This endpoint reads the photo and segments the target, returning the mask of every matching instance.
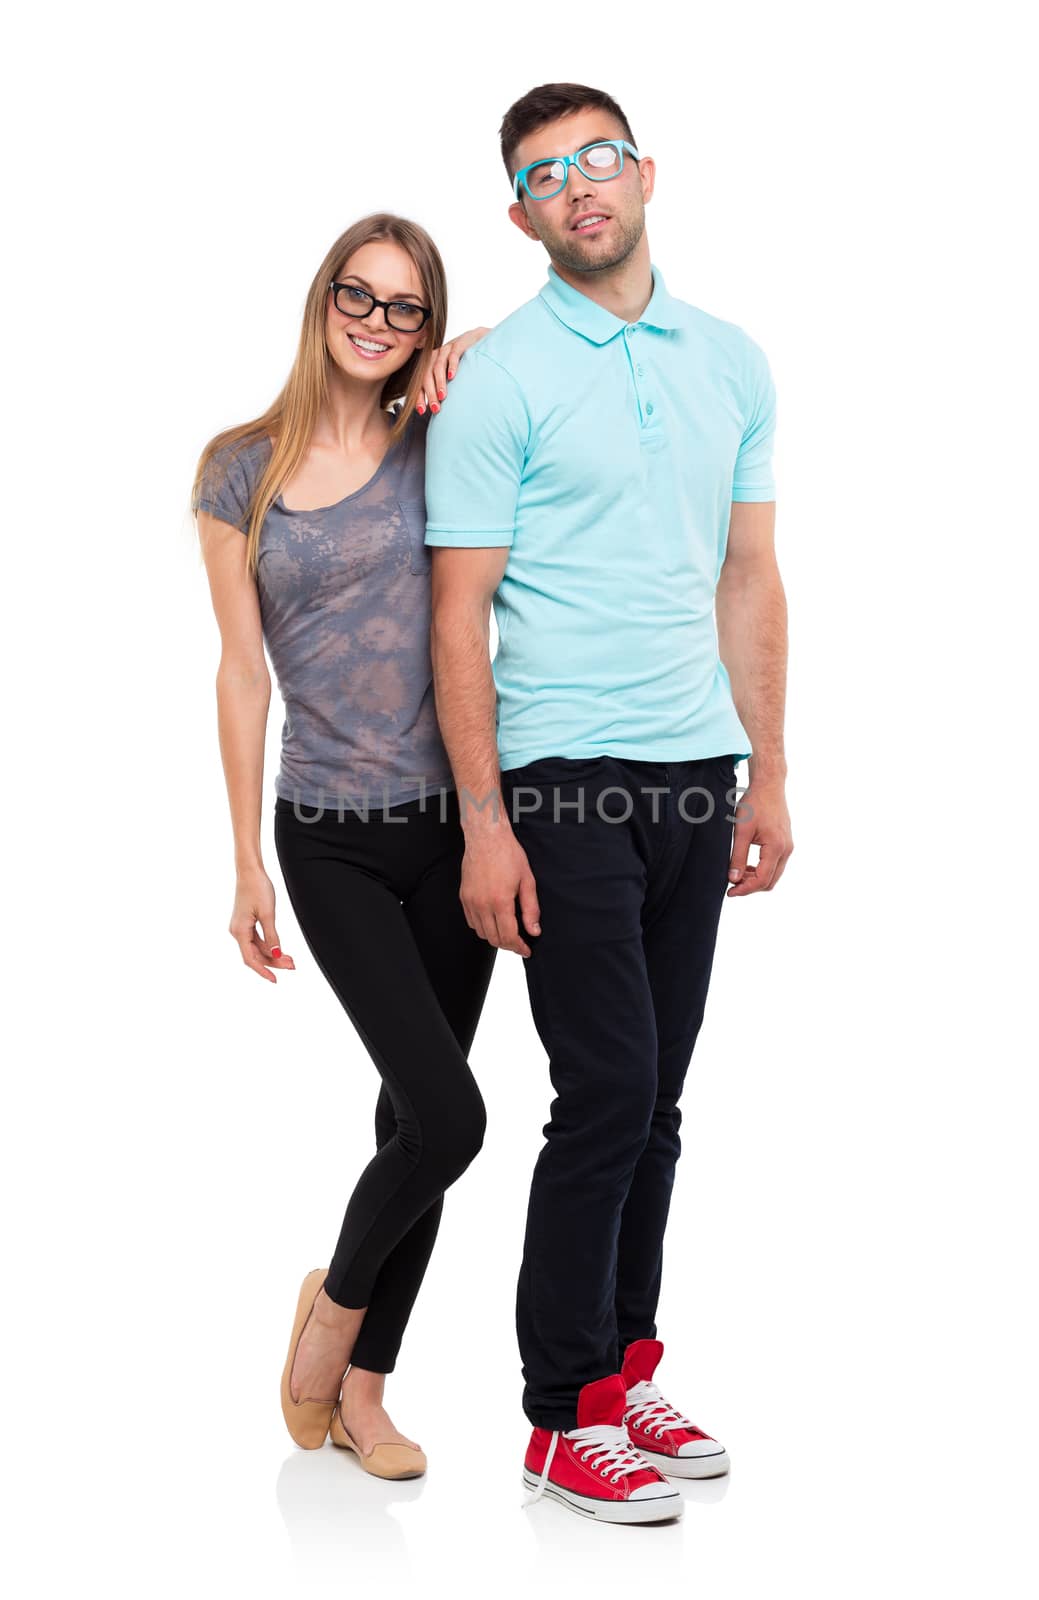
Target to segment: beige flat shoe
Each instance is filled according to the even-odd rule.
[[[427,1470],[427,1460],[423,1451],[416,1446],[385,1442],[376,1444],[367,1455],[363,1455],[357,1445],[345,1429],[337,1402],[332,1416],[329,1434],[333,1446],[351,1450],[357,1455],[363,1468],[373,1475],[388,1479],[402,1479],[420,1476]]]
[[[281,1405],[288,1429],[295,1442],[304,1449],[316,1449],[322,1446],[328,1433],[330,1421],[338,1403],[338,1396],[325,1401],[303,1396],[298,1402],[291,1397],[290,1377],[300,1338],[313,1310],[314,1303],[327,1274],[326,1267],[310,1271],[304,1278],[299,1297],[286,1360],[281,1381]]]

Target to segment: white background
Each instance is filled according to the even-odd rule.
[[[1024,1529],[1034,1519],[1033,1114],[1034,699],[1025,691],[1035,572],[1034,126],[1023,6],[813,4],[291,7],[54,5],[8,26],[3,161],[10,228],[5,255],[6,1018],[6,1460],[15,1594],[596,1593],[830,1597],[1031,1594]],[[541,286],[546,258],[511,225],[496,130],[511,101],[547,80],[587,81],[615,95],[660,171],[647,226],[671,292],[744,327],[768,352],[779,392],[777,547],[790,605],[789,788],[796,852],[776,893],[726,904],[707,1017],[691,1071],[660,1318],[664,1392],[730,1448],[731,1480],[687,1489],[684,1521],[655,1531],[589,1525],[551,1503],[521,1511],[525,1437],[512,1311],[526,1192],[550,1093],[517,957],[501,953],[472,1060],[490,1109],[486,1149],[449,1197],[440,1241],[388,1395],[394,1418],[429,1451],[428,1478],[393,1488],[364,1476],[351,1456],[296,1451],[283,1427],[276,1391],[301,1274],[328,1259],[351,1183],[369,1153],[377,1079],[279,895],[279,930],[299,969],[270,987],[244,970],[227,931],[234,875],[213,704],[218,639],[187,508],[192,468],[207,437],[265,407],[289,371],[306,287],[331,239],[368,210],[397,209],[431,229],[449,268],[452,332],[497,321]],[[265,779],[265,861],[281,890],[270,825],[281,711],[275,698]]]

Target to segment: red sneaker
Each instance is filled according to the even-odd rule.
[[[647,1461],[666,1475],[685,1478],[706,1478],[724,1475],[730,1468],[728,1455],[722,1446],[672,1407],[663,1397],[652,1379],[663,1353],[663,1343],[654,1339],[641,1339],[628,1346],[622,1366],[622,1378],[626,1391],[624,1419],[631,1441]]]
[[[625,1404],[625,1386],[620,1374],[611,1375],[584,1386],[579,1393],[577,1427],[567,1432],[534,1427],[524,1462],[524,1484],[533,1492],[528,1507],[545,1493],[581,1515],[612,1522],[649,1523],[681,1517],[683,1499],[657,1468],[650,1466],[632,1445],[622,1420]]]

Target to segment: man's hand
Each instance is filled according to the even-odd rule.
[[[782,776],[754,778],[733,813],[736,819],[729,873],[730,886],[725,898],[743,896],[762,890],[771,890],[778,883],[793,848],[790,820],[785,798],[785,781]],[[746,864],[751,844],[759,845],[759,859],[755,866]],[[741,821],[741,814],[749,807],[749,814]]]
[[[495,820],[482,820],[466,832],[466,847],[462,865],[460,897],[469,926],[492,945],[529,957],[531,951],[519,931],[516,914],[516,901],[518,897],[523,927],[533,936],[541,933],[535,881],[526,853],[518,842],[508,820],[500,816]]]

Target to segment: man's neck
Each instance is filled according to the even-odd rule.
[[[629,257],[614,267],[597,272],[577,272],[552,259],[551,263],[558,276],[572,287],[622,320],[629,323],[637,321],[648,304],[653,292],[653,282],[648,237],[644,232],[638,245]]]

